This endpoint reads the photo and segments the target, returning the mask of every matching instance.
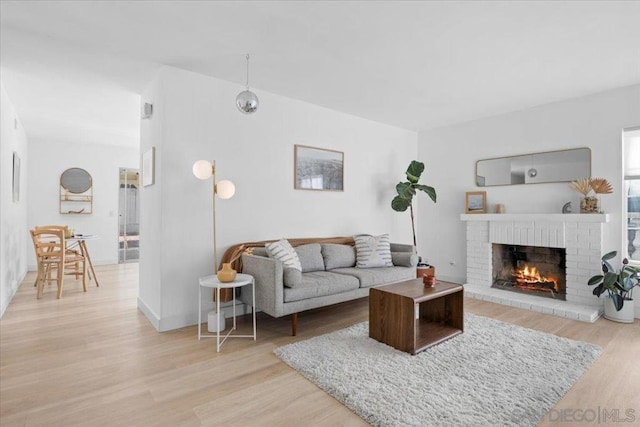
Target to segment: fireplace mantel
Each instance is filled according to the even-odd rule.
[[[505,214],[461,214],[459,218],[463,221],[543,221],[566,222],[596,222],[605,223],[609,222],[609,214],[569,214],[547,213],[510,213]]]

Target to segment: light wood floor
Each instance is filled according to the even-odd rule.
[[[368,319],[367,298],[301,314],[298,321],[298,337],[288,336],[290,325],[288,318],[274,319],[259,312],[257,343],[247,339],[229,340],[218,355],[211,340],[198,341],[196,326],[159,334],[136,308],[138,264],[97,267],[101,286],[97,289],[91,281],[86,293],[81,292],[81,284],[68,280],[61,300],[56,300],[54,286],[45,288],[44,298],[36,300],[32,272],[27,276],[0,322],[0,422],[1,426],[196,426],[201,425],[334,426],[367,425],[360,418],[277,359],[271,351],[278,346],[345,327]],[[464,299],[466,311],[566,337],[595,343],[604,349],[604,353],[556,406],[556,415],[565,414],[565,422],[553,423],[543,421],[541,425],[586,425],[578,422],[566,422],[567,410],[620,410],[620,417],[625,417],[625,409],[634,409],[635,425],[640,425],[640,322],[623,326],[600,318],[594,325],[469,299]],[[241,330],[250,332],[250,320],[241,321]],[[619,426],[634,423],[610,423]]]

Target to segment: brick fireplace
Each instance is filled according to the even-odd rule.
[[[599,273],[598,266],[602,254],[603,226],[609,219],[607,214],[465,214],[460,217],[467,225],[467,282],[465,286],[465,294],[470,297],[593,323],[601,314],[603,301],[592,295],[592,289],[586,285],[589,277]],[[502,289],[495,287],[494,256],[498,250],[507,254],[507,264],[523,267],[528,262],[523,258],[541,260],[539,254],[556,253],[541,264],[546,274],[542,274],[541,288],[550,288],[557,278],[546,272],[555,261],[564,275],[563,294],[560,298],[555,287],[553,292],[538,288],[535,292],[510,292],[514,289]],[[526,273],[517,273],[527,275],[532,271],[530,266]],[[520,247],[531,247],[524,251]],[[534,286],[522,286],[529,289]],[[525,282],[531,281],[527,276]]]

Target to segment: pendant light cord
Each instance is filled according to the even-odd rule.
[[[246,75],[247,73],[246,85],[246,89],[249,90],[249,57],[250,59],[249,54],[246,55],[247,64],[247,68]]]

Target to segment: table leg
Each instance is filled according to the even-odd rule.
[[[201,340],[201,297],[202,289],[200,285],[198,288],[198,326],[197,324],[198,330],[198,340]]]
[[[91,258],[88,251],[86,247],[86,244],[84,240],[80,240],[80,244],[83,254],[88,262],[89,263],[90,271],[91,272],[96,283],[96,286],[100,286],[99,285],[94,269]]]
[[[252,301],[253,321],[253,336],[255,342],[256,340],[256,317],[255,296],[255,279],[253,279],[252,282]]]
[[[233,329],[231,330],[236,330],[236,307],[235,292],[235,288],[232,289],[233,295],[232,301],[233,307]]]
[[[220,350],[220,331],[221,327],[220,322],[220,287],[216,287],[216,314],[217,330],[216,334],[217,348],[217,352],[221,351]]]

